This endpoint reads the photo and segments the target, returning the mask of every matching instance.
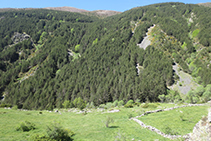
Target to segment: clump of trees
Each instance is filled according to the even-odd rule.
[[[85,101],[79,97],[77,98],[75,98],[74,101],[70,102],[72,101],[66,100],[64,101],[62,105],[63,105],[64,108],[80,108],[78,109],[83,110],[86,106],[86,101]]]
[[[210,100],[211,100],[211,86],[210,84],[208,85],[204,88],[203,86],[198,86],[193,92],[192,90],[188,92],[186,98],[185,97],[185,102],[190,103],[195,103],[193,104],[197,103],[201,103],[206,102]]]

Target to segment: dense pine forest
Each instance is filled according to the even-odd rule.
[[[5,97],[1,102],[5,104],[18,105],[19,108],[30,109],[47,109],[60,108],[65,100],[73,101],[79,97],[88,103],[94,102],[94,106],[117,100],[122,100],[126,102],[130,100],[145,102],[147,101],[156,102],[162,100],[161,95],[167,96],[171,94],[167,88],[176,82],[177,77],[172,68],[173,63],[178,63],[184,72],[188,73],[194,77],[201,86],[206,87],[211,83],[211,27],[211,9],[208,7],[179,3],[162,3],[142,7],[138,7],[110,17],[102,18],[75,13],[40,9],[24,10],[0,12],[0,96]],[[158,37],[160,42],[156,41],[145,49],[139,48],[137,44],[141,43],[147,32],[149,27],[154,25],[166,36],[170,37],[169,40],[163,40],[162,36]],[[141,73],[137,74],[136,64],[141,66]],[[177,91],[174,96],[178,98]],[[170,40],[175,40],[174,44]]]

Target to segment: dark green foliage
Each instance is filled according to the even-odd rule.
[[[70,141],[74,139],[70,138],[75,134],[70,130],[68,129],[64,129],[60,124],[56,123],[55,123],[50,126],[48,126],[46,131],[49,138],[55,140]]]
[[[2,108],[6,107],[10,107],[11,109],[12,105],[11,104],[7,104],[1,103],[3,104],[0,104],[1,109]]]
[[[28,121],[24,121],[26,122],[21,122],[16,128],[17,131],[21,131],[24,132],[32,130],[36,129],[35,128],[35,124]]]
[[[211,83],[211,67],[207,67],[207,64],[202,64],[200,58],[195,59],[193,62],[196,69],[190,71],[186,60],[190,55],[196,51],[192,41],[188,36],[190,31],[201,29],[196,37],[204,46],[208,46],[210,43],[209,25],[210,21],[210,9],[194,5],[188,5],[181,3],[163,3],[132,9],[120,14],[102,19],[92,16],[88,16],[76,13],[46,10],[41,9],[37,10],[24,10],[4,12],[0,12],[0,17],[4,16],[5,18],[0,20],[0,97],[5,93],[5,102],[26,109],[47,109],[51,110],[56,107],[61,108],[65,100],[71,101],[71,105],[67,105],[64,107],[76,107],[82,109],[86,106],[86,102],[91,103],[96,106],[109,102],[134,100],[138,99],[142,102],[150,102],[159,101],[159,95],[167,95],[167,87],[174,83],[172,67],[173,58],[182,68],[186,72],[191,73],[193,71],[196,76],[200,76],[200,81],[205,86]],[[163,43],[162,51],[157,45],[147,47],[145,51],[137,47],[137,43],[142,41],[149,27],[154,24],[158,25],[167,34],[175,37],[181,44],[185,44],[184,50],[180,46],[171,44],[167,41]],[[24,33],[28,34],[30,38],[14,45],[11,39],[15,32]],[[189,27],[186,19],[190,17],[192,12],[196,15],[197,18]],[[143,68],[140,75],[137,75],[136,64],[139,63]],[[138,23],[139,25],[132,34],[132,28],[131,23]],[[69,49],[77,53],[77,57],[71,56]],[[172,99],[167,97],[168,101],[172,101]],[[197,22],[200,26],[196,28]],[[118,106],[123,105],[122,101]],[[209,52],[209,48],[205,52]]]

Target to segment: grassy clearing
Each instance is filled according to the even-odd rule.
[[[207,115],[208,113],[207,108],[208,110],[208,106],[197,106],[195,107],[188,107],[176,109],[171,111],[167,111],[158,113],[151,114],[140,118],[138,119],[140,120],[146,124],[149,125],[153,126],[165,133],[167,133],[167,127],[173,132],[178,134],[179,135],[184,135],[188,133],[192,132],[193,128],[197,122],[201,119],[203,115]]]
[[[126,138],[126,140],[132,140],[133,138],[136,140],[151,141],[158,139],[163,141],[168,140],[159,135],[148,130],[143,128],[135,122],[129,119],[129,115],[135,116],[139,115],[146,111],[156,109],[154,108],[143,108],[139,107],[129,108],[125,108],[117,108],[121,110],[121,111],[117,113],[107,113],[107,111],[100,111],[95,108],[92,112],[85,115],[72,112],[61,111],[61,115],[57,113],[45,111],[41,111],[43,114],[39,114],[40,111],[24,111],[8,109],[0,109],[0,118],[1,116],[0,125],[0,141],[9,141],[16,140],[14,141],[22,140],[22,141],[26,140],[30,140],[30,137],[37,134],[45,134],[46,126],[54,122],[59,122],[65,128],[70,129],[75,133],[74,140],[79,141],[96,141],[100,140],[109,141],[113,140],[120,134]],[[15,129],[20,123],[21,122],[28,121],[35,124],[36,128],[37,129],[26,132],[16,131]],[[108,116],[114,119],[114,123],[110,123],[109,128],[106,128],[105,121]],[[175,104],[157,104],[160,105],[156,108],[173,107]]]
[[[130,116],[134,117],[143,113],[147,111],[167,108],[176,106],[175,104],[153,103],[154,106],[149,106],[145,108],[142,108],[144,104],[138,107],[130,108],[126,108],[122,107],[113,109],[120,109],[120,112],[116,113],[108,113],[107,110],[101,111],[97,109],[92,109],[90,113],[84,114],[79,114],[75,112],[67,112],[67,110],[58,110],[62,112],[61,116],[59,113],[44,111],[24,111],[8,109],[4,109],[0,108],[0,118],[1,116],[0,125],[0,141],[23,141],[30,140],[31,136],[38,134],[45,134],[46,126],[51,124],[54,122],[59,122],[64,128],[71,129],[76,135],[72,137],[76,141],[100,141],[98,140],[108,141],[115,140],[119,134],[127,140],[133,140],[131,139],[146,141],[153,141],[157,139],[160,140],[165,141],[169,140],[147,129],[143,128],[135,122],[129,119]],[[166,112],[161,113],[153,114],[146,116],[140,119],[147,124],[154,126],[160,125],[156,128],[160,128],[162,129],[164,125],[164,121],[172,121],[172,117]],[[190,114],[194,113],[194,117],[191,121],[190,131],[192,130],[191,127],[195,125],[198,121],[202,115],[205,115],[208,107],[204,106],[200,107],[187,108],[187,111],[190,111]],[[27,132],[16,131],[15,129],[20,123],[21,122],[28,121],[35,124],[36,129],[31,131]],[[109,124],[109,128],[106,128],[105,122],[107,117],[110,117],[114,119],[114,122]],[[185,123],[189,123],[189,121],[183,121],[181,125],[179,125],[179,120],[176,125],[180,128],[185,128],[186,124],[182,124]],[[186,111],[186,108],[180,110]],[[174,115],[176,118],[175,113],[169,114]],[[171,125],[170,127],[174,129]],[[42,114],[39,113],[42,112]]]

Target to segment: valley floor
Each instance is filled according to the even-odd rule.
[[[159,140],[166,141],[170,139],[165,138],[158,134],[140,126],[140,125],[129,118],[135,117],[152,110],[163,109],[182,105],[171,104],[161,103],[150,103],[147,107],[143,108],[144,104],[137,106],[133,108],[115,107],[111,109],[88,109],[86,114],[82,113],[76,109],[60,109],[58,113],[47,111],[30,111],[18,110],[6,109],[0,108],[0,115],[1,118],[0,123],[0,141],[25,140],[30,140],[33,135],[40,134],[45,134],[45,131],[48,125],[52,124],[54,122],[59,122],[64,128],[71,129],[75,134],[73,137],[74,140],[79,141],[98,141],[103,139],[105,141],[117,140],[117,139],[149,141]],[[168,132],[165,127],[169,127],[172,132],[182,133],[185,128],[187,132],[191,132],[196,123],[201,119],[203,115],[207,115],[208,104],[203,106],[199,106],[179,108],[175,110],[158,113],[154,113],[140,118],[145,124],[153,126],[165,133]],[[20,123],[26,121],[28,121],[35,124],[36,128],[37,129],[27,132],[16,131],[15,129]],[[105,123],[107,117],[110,117],[114,119],[114,123],[111,123],[107,129]],[[119,112],[110,113],[109,111],[113,109],[119,109]],[[179,114],[181,110],[184,114]],[[182,117],[185,120],[181,120]]]

